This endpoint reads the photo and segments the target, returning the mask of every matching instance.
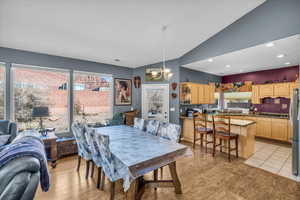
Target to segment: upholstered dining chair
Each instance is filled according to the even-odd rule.
[[[74,122],[71,127],[74,137],[75,137],[78,149],[78,156],[77,171],[79,171],[81,163],[81,159],[82,157],[85,161],[86,159],[86,179],[87,179],[89,175],[90,163],[92,159],[92,154],[85,135],[86,133],[86,129],[84,124],[76,122]]]
[[[222,152],[223,142],[227,142],[228,156],[228,160],[230,163],[231,159],[231,151],[235,150],[237,159],[238,157],[238,134],[235,134],[231,132],[231,119],[230,115],[218,115],[212,117],[213,121],[213,136],[214,140],[213,145],[213,156],[215,156],[216,148],[218,146],[220,146],[220,152]],[[231,146],[231,142],[233,139],[235,143],[235,147],[233,149]],[[216,143],[216,139],[219,139],[219,144]]]
[[[97,186],[98,190],[99,189],[101,185],[101,190],[103,190],[104,184],[105,175],[102,176],[102,158],[98,147],[96,142],[96,138],[95,136],[96,132],[95,129],[86,127],[86,131],[87,129],[86,135],[87,141],[90,146],[91,151],[92,155],[93,164],[92,173],[94,170],[93,171],[94,167],[95,164],[98,169]]]
[[[181,131],[181,126],[176,124],[168,123],[164,122],[160,122],[160,124],[158,130],[158,136],[165,139],[169,140],[175,143],[178,143],[180,139]],[[154,179],[157,180],[158,176],[158,170],[154,170]],[[163,167],[160,168],[161,172],[161,180],[163,177]]]
[[[200,144],[202,148],[203,146],[203,141],[205,144],[205,152],[207,152],[207,145],[211,143],[213,143],[213,139],[211,136],[211,140],[208,140],[208,135],[212,136],[213,134],[213,129],[208,127],[207,124],[207,114],[196,112],[197,113],[193,113],[194,132],[193,143],[193,148],[195,148],[196,141],[199,141],[200,139]],[[199,136],[201,137],[198,137]]]
[[[140,129],[140,130],[144,131],[145,121],[144,119],[138,118],[134,118],[134,128]]]
[[[146,123],[146,132],[153,135],[157,135],[158,134],[158,130],[160,122],[156,120],[147,120]]]
[[[121,161],[119,161],[119,160],[112,155],[114,154],[112,154],[109,146],[110,142],[109,136],[100,134],[96,134],[95,136],[95,140],[97,145],[97,149],[98,149],[102,159],[102,169],[106,177],[109,179],[110,183],[110,200],[113,200],[115,195],[115,182],[120,179],[121,179],[121,177],[118,172],[117,167],[121,165],[117,163]]]

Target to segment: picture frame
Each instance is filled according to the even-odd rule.
[[[132,81],[131,79],[115,78],[114,79],[114,105],[119,106],[128,106],[132,105]]]
[[[164,78],[162,72],[162,68],[147,68],[145,71],[145,81],[150,82],[159,82],[164,81]]]

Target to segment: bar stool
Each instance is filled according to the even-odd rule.
[[[205,143],[205,150],[207,153],[207,144],[212,143],[213,143],[213,140],[209,141],[207,137],[209,135],[213,136],[212,135],[213,133],[213,129],[207,127],[207,114],[203,114],[198,112],[194,113],[193,113],[194,131],[194,137],[193,144],[193,148],[195,148],[196,141],[201,141],[201,147],[203,147],[203,140]],[[201,137],[196,137],[199,136]],[[204,136],[204,141],[203,139]]]
[[[231,133],[231,121],[230,116],[222,115],[212,116],[213,122],[213,156],[215,156],[216,148],[218,146],[220,146],[220,152],[222,152],[223,142],[227,142],[228,148],[228,160],[230,163],[231,159],[231,151],[235,150],[236,152],[236,156],[238,159],[238,135],[233,133]],[[231,140],[234,140],[235,142],[235,148],[231,148]],[[216,139],[219,139],[219,144],[216,144]]]

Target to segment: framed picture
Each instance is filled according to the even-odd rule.
[[[157,82],[164,81],[164,78],[162,72],[162,68],[147,68],[145,72],[145,79],[146,81],[150,81]]]
[[[124,105],[127,106],[132,104],[132,83],[131,79],[127,79],[115,78],[114,81],[114,102],[116,106],[120,106]]]

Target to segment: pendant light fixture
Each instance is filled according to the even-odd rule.
[[[165,25],[162,28],[162,33],[163,39],[162,37],[163,42],[163,46],[162,53],[163,53],[162,60],[163,66],[161,70],[161,73],[164,78],[164,80],[169,80],[173,75],[173,74],[169,68],[166,68],[166,31],[168,27],[169,26]],[[157,71],[153,71],[152,74],[152,76],[156,76],[158,73]]]

